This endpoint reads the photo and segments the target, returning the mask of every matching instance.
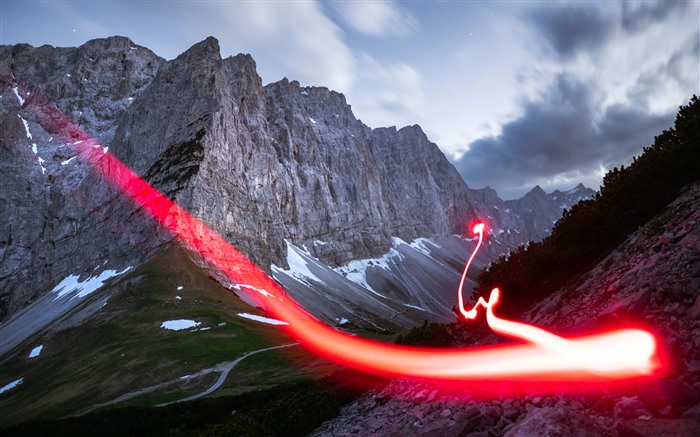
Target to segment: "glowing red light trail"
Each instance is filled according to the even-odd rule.
[[[498,290],[494,290],[488,302],[480,299],[472,311],[464,311],[461,289],[466,272],[483,240],[484,224],[479,224],[474,230],[480,237],[462,276],[459,297],[460,311],[467,317],[473,316],[480,305],[486,307],[488,323],[496,332],[529,342],[525,344],[497,345],[477,348],[447,349],[406,347],[354,337],[336,330],[322,323],[285,295],[279,285],[219,235],[154,188],[98,144],[50,103],[34,92],[22,108],[33,111],[45,130],[61,137],[64,142],[71,144],[82,161],[86,162],[178,238],[185,246],[198,253],[213,267],[225,274],[233,283],[246,284],[246,288],[266,290],[270,294],[250,293],[249,297],[276,317],[290,324],[281,328],[311,351],[330,360],[355,369],[384,376],[455,381],[472,381],[484,379],[558,381],[597,381],[651,375],[658,367],[655,338],[646,331],[634,329],[618,330],[576,339],[565,339],[533,326],[501,319],[492,314],[499,297]]]

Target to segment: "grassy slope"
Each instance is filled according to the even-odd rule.
[[[25,353],[0,368],[3,382],[24,377],[24,382],[18,387],[0,395],[1,427],[39,418],[52,419],[75,413],[99,403],[109,401],[131,391],[184,376],[226,361],[231,361],[246,352],[289,342],[276,327],[236,317],[236,312],[252,312],[251,308],[212,280],[191,262],[179,248],[170,250],[130,272],[109,285],[110,299],[107,305],[81,325],[45,335],[32,343],[45,345],[40,357],[29,359]],[[309,372],[281,356],[288,353],[297,357],[302,364],[309,362],[327,373],[332,367],[309,356],[298,347],[292,352],[269,351],[256,355],[244,361],[232,371],[225,385],[213,395],[240,393],[302,378]],[[210,385],[219,374],[211,374],[185,385],[173,386],[127,402],[136,405],[152,405],[197,393]],[[163,330],[159,325],[164,321],[174,319],[193,319],[212,329],[192,332]]]

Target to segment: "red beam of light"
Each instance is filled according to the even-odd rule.
[[[543,329],[530,325],[500,318],[495,315],[493,310],[500,298],[500,289],[494,288],[491,292],[488,302],[480,296],[472,309],[468,311],[463,307],[463,284],[469,268],[476,254],[482,243],[486,225],[478,222],[473,228],[472,232],[478,236],[478,242],[464,269],[458,291],[459,295],[460,313],[467,319],[474,319],[480,306],[486,308],[487,323],[492,330],[501,335],[528,342],[563,357],[566,356],[579,362],[592,372],[597,373],[604,373],[618,369],[622,370],[629,365],[628,354],[636,357],[650,350],[655,350],[655,340],[653,336],[645,331],[628,329],[616,331],[621,334],[621,338],[626,338],[631,342],[625,345],[614,343],[610,345],[606,343],[597,345],[595,349],[588,349],[579,342],[565,339]]]
[[[489,323],[497,332],[524,340],[530,344],[498,345],[457,349],[420,348],[383,343],[348,335],[323,324],[286,295],[279,285],[227,241],[154,188],[111,154],[105,151],[78,126],[73,123],[54,106],[33,92],[23,108],[33,110],[45,130],[61,137],[64,142],[71,144],[78,156],[178,238],[185,246],[199,254],[212,266],[227,276],[233,283],[246,284],[246,288],[265,290],[271,294],[249,293],[249,298],[290,325],[280,327],[311,351],[327,359],[348,367],[383,376],[454,382],[483,380],[584,382],[634,378],[653,374],[658,367],[655,338],[646,331],[631,329],[612,331],[596,335],[567,340],[532,326],[498,319],[492,312],[499,293],[493,293],[488,303],[482,300],[477,303],[486,307]],[[469,260],[470,264],[483,239],[483,224],[478,244]],[[460,284],[460,309],[463,310]]]

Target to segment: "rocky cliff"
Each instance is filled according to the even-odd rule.
[[[322,87],[301,87],[297,81],[284,80],[263,86],[251,55],[221,58],[217,41],[210,37],[169,62],[122,36],[90,41],[79,48],[32,47],[27,45],[0,46],[0,78],[1,82],[0,181],[0,321],[42,295],[70,274],[87,275],[94,271],[135,265],[172,238],[140,214],[139,209],[113,192],[102,176],[89,171],[49,128],[46,118],[31,103],[35,93],[49,100],[97,141],[160,190],[233,243],[266,271],[273,264],[286,267],[286,240],[309,249],[311,255],[333,267],[354,260],[380,256],[390,250],[392,236],[408,241],[421,237],[437,237],[463,233],[465,224],[477,215],[488,218],[505,243],[497,254],[528,241],[542,238],[549,230],[543,225],[562,212],[558,203],[548,197],[552,213],[542,220],[543,193],[525,196],[541,199],[519,205],[502,202],[492,190],[470,190],[448,160],[418,127],[370,129],[355,118],[343,95]]]

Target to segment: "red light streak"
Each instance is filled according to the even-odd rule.
[[[565,339],[536,327],[499,318],[494,315],[493,309],[499,298],[498,289],[494,290],[488,302],[481,298],[470,312],[463,309],[462,286],[468,269],[482,243],[485,226],[482,222],[473,228],[479,240],[466,266],[459,289],[459,309],[465,317],[473,317],[478,306],[485,306],[489,325],[500,334],[523,340],[528,343],[454,349],[420,348],[401,346],[355,337],[335,330],[316,319],[286,295],[279,285],[223,238],[154,188],[111,154],[102,150],[95,141],[51,104],[33,92],[23,108],[34,112],[38,121],[46,131],[59,136],[72,146],[82,161],[88,164],[174,235],[187,247],[197,253],[212,266],[227,276],[233,283],[246,284],[245,288],[266,290],[269,294],[250,293],[248,298],[290,325],[280,327],[311,351],[330,360],[348,367],[384,376],[431,380],[464,381],[494,380],[509,381],[597,381],[650,375],[659,367],[655,339],[649,332],[635,329],[618,330],[574,339]]]

